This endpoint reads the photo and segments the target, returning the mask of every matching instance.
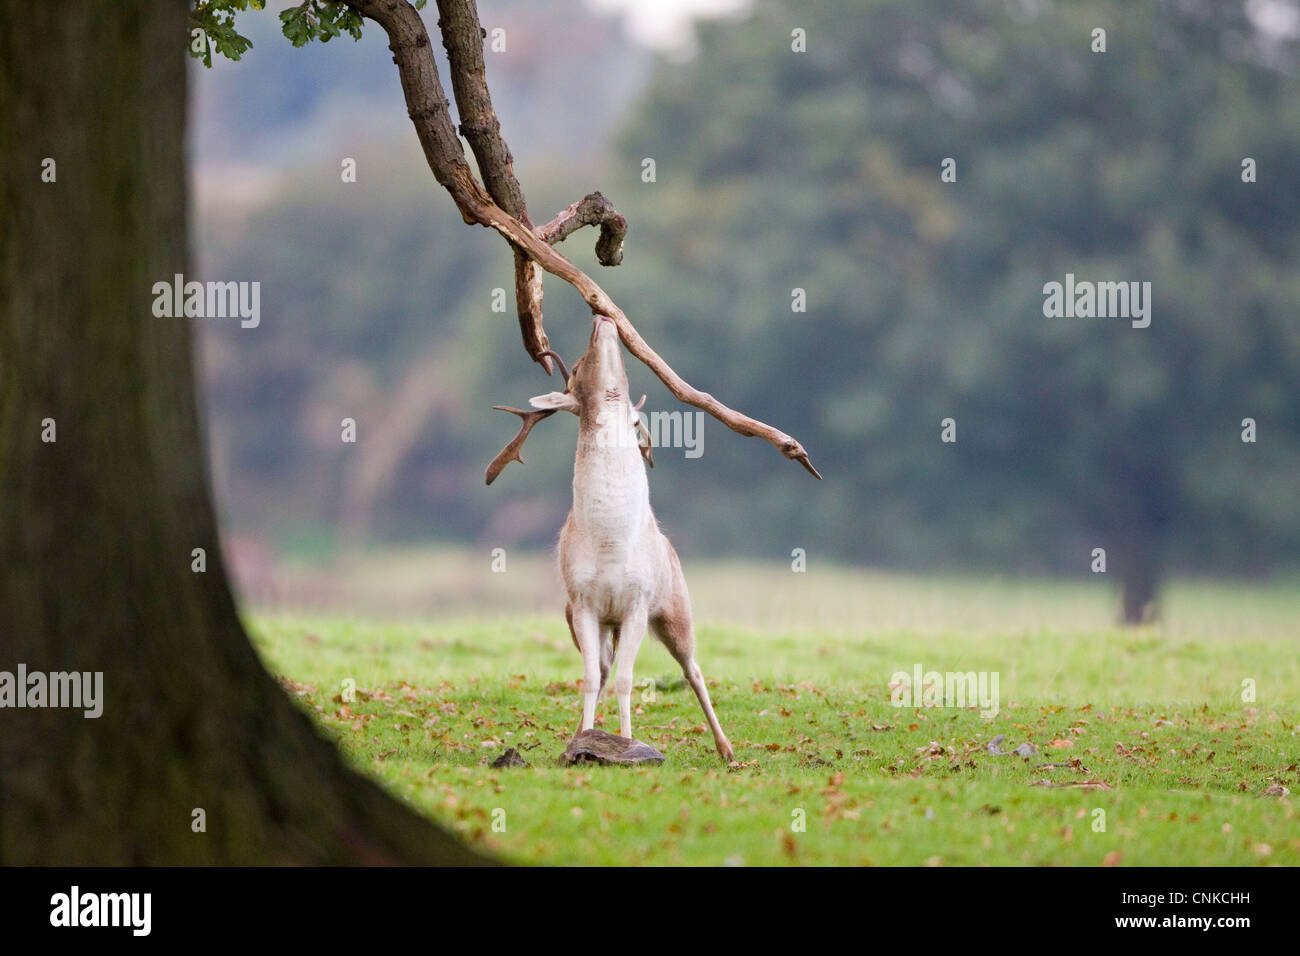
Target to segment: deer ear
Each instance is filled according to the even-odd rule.
[[[540,409],[569,411],[575,415],[579,414],[579,405],[576,399],[568,393],[552,392],[530,399],[530,405],[535,408]]]
[[[644,460],[649,467],[653,468],[653,448],[652,437],[646,425],[638,418],[635,421],[636,430],[638,435],[638,444],[640,452]]]

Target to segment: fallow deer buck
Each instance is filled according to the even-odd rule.
[[[631,738],[631,697],[635,660],[647,628],[665,645],[696,695],[713,734],[717,750],[725,763],[733,760],[733,750],[716,717],[704,679],[694,657],[695,643],[689,595],[680,563],[673,546],[659,528],[650,506],[645,463],[653,465],[649,438],[631,401],[616,322],[604,315],[596,315],[588,349],[569,373],[557,354],[548,351],[566,379],[566,390],[531,398],[534,412],[498,406],[523,418],[523,428],[487,469],[489,485],[510,460],[522,460],[518,453],[533,424],[557,411],[570,411],[580,419],[573,483],[573,505],[561,532],[558,555],[567,596],[566,619],[584,665],[581,731],[592,729],[597,708],[617,652],[616,690],[621,736]]]

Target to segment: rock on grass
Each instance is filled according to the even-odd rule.
[[[615,735],[596,729],[583,731],[574,737],[559,760],[560,766],[570,766],[575,764],[592,763],[603,765],[633,765],[644,764],[655,765],[662,764],[665,759],[663,754],[644,742]]]

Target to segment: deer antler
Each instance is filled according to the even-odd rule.
[[[490,485],[511,460],[525,463],[520,453],[525,440],[532,429],[539,421],[555,413],[556,409],[534,410],[523,410],[507,406],[492,406],[496,410],[504,410],[519,416],[524,421],[519,432],[496,456],[488,466],[485,473],[486,484]]]
[[[510,461],[517,461],[523,464],[524,460],[521,455],[521,448],[528,435],[537,422],[553,414],[557,409],[534,410],[522,410],[507,406],[493,406],[494,409],[508,411],[521,417],[523,423],[517,436],[500,451],[485,470],[486,484],[490,485]],[[570,372],[561,356],[551,349],[546,349],[540,355],[553,359],[565,381],[567,390],[571,377]]]

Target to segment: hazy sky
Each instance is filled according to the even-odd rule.
[[[648,45],[660,49],[680,47],[689,40],[689,22],[693,17],[726,14],[748,7],[749,0],[586,0],[591,8],[601,11],[618,11],[624,14],[630,31],[635,38]]]

